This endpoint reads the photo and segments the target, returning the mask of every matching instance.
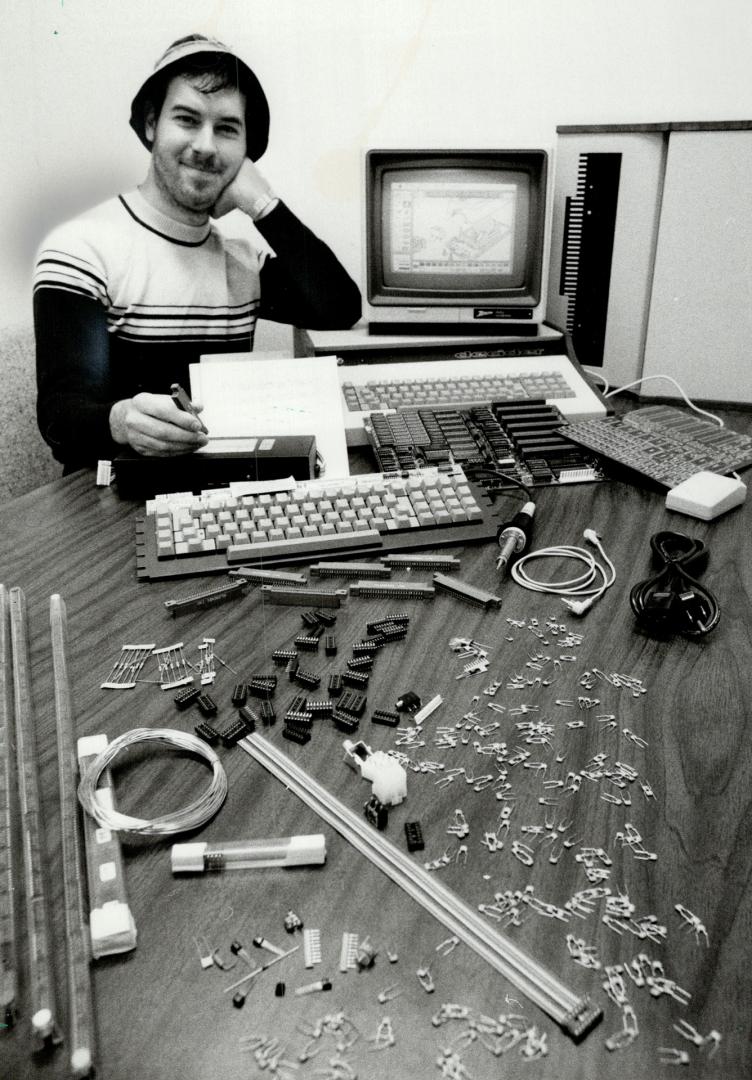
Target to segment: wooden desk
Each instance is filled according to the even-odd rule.
[[[603,923],[604,899],[587,918],[549,919],[523,904],[521,923],[507,932],[580,994],[589,994],[604,1008],[604,1021],[579,1046],[464,945],[442,956],[447,931],[240,749],[220,750],[230,783],[227,802],[199,837],[220,840],[325,832],[328,854],[325,867],[172,877],[167,840],[126,845],[125,871],[139,941],[135,952],[93,964],[99,1076],[108,1080],[215,1080],[262,1075],[238,1039],[249,1034],[275,1038],[295,1062],[309,1039],[300,1029],[342,1009],[361,1034],[346,1058],[361,1079],[441,1076],[436,1060],[448,1046],[475,1080],[504,1076],[631,1079],[659,1073],[660,1046],[688,1052],[691,1063],[681,1076],[749,1077],[752,1004],[752,864],[750,782],[752,771],[752,534],[749,504],[710,525],[668,513],[659,494],[616,483],[540,491],[533,546],[580,543],[584,527],[596,528],[617,568],[617,584],[579,622],[554,598],[502,584],[502,609],[487,614],[448,597],[405,605],[411,617],[408,639],[381,650],[368,691],[369,707],[392,707],[397,694],[412,688],[425,700],[440,692],[445,703],[425,724],[425,746],[407,748],[415,761],[442,762],[443,772],[408,772],[408,800],[391,811],[387,835],[404,851],[403,822],[420,820],[427,845],[418,859],[452,858],[436,875],[472,905],[494,903],[494,894],[531,887],[535,898],[560,906],[591,884],[579,855],[585,847],[604,849],[592,865],[609,871],[605,886],[629,896],[637,921],[652,917],[667,930],[663,943],[615,931]],[[170,695],[148,681],[127,692],[99,689],[124,642],[184,643],[191,657],[204,636],[216,637],[216,653],[243,677],[271,670],[271,653],[299,633],[301,608],[262,606],[258,591],[218,608],[172,619],[162,601],[181,594],[180,583],[136,583],[133,522],[141,508],[120,502],[115,492],[95,490],[90,474],[77,474],[10,503],[0,513],[3,583],[26,590],[47,853],[59,953],[57,974],[64,1027],[63,923],[48,602],[53,591],[63,595],[68,612],[69,658],[78,734],[116,734],[145,724],[191,730],[199,715],[178,712]],[[721,623],[705,640],[654,641],[637,632],[628,601],[630,587],[649,573],[648,538],[666,527],[707,540],[712,558],[703,579],[721,601]],[[222,991],[241,971],[202,970],[194,939],[201,934],[228,960],[233,939],[249,947],[256,934],[290,947],[282,921],[290,909],[321,932],[323,963],[307,971],[298,953],[258,979],[241,1010]],[[171,752],[131,752],[114,773],[120,810],[149,817],[186,805],[209,778],[205,766]],[[624,963],[643,953],[664,963],[666,976],[692,995],[688,1006],[623,979],[640,1031],[630,1047],[609,1053],[604,1041],[622,1028],[621,1011],[602,990],[604,972],[578,966],[567,952],[567,934],[586,942],[603,966]],[[270,737],[358,814],[371,789],[342,762],[342,735],[323,720],[306,748],[282,741],[280,722]],[[548,1056],[528,1063],[515,1047],[497,1059],[461,1020],[432,1024],[445,1002],[467,1007],[473,1017],[520,1014],[548,1038]],[[14,1079],[69,1076],[65,1047],[37,1060],[29,1054],[26,984],[21,966],[21,1017],[0,1039],[1,1075]],[[310,659],[315,671],[341,670],[368,621],[404,605],[349,598],[337,614],[338,657]],[[473,745],[502,741],[530,752],[528,760],[508,767],[509,801],[477,778],[501,770]],[[547,782],[570,781],[598,753],[633,767],[637,777],[625,787],[583,777],[576,793]],[[378,953],[373,969],[339,973],[342,932],[369,936]],[[462,549],[461,578],[494,590],[494,548]],[[488,646],[487,672],[458,680],[464,662],[448,646],[457,634]],[[278,1076],[326,1077],[336,1040],[322,1035],[319,1055]],[[672,1029],[680,1019],[724,1037],[714,1058]],[[600,679],[590,688],[579,680],[594,670],[638,677],[648,691],[637,697]],[[395,731],[363,719],[358,734],[375,749],[390,749],[408,721]],[[550,745],[525,744],[520,723],[543,719],[555,728]],[[235,675],[221,668],[213,693],[228,721]],[[629,821],[656,860],[640,859],[618,840]],[[513,808],[502,850],[490,851],[483,836],[496,830],[504,806]],[[462,718],[470,709],[499,728],[482,736],[463,729]],[[396,1044],[378,1051],[371,1041],[385,1015],[391,1018]],[[328,974],[334,990],[298,998],[293,989]],[[683,923],[675,904],[696,914],[707,929],[707,942]],[[433,744],[439,727],[453,727],[460,740],[453,749]],[[470,827],[465,839],[446,833],[460,808]],[[546,629],[549,619],[583,636],[577,645]],[[514,857],[513,840],[531,845],[532,866]],[[428,965],[436,990],[427,994],[415,975]],[[507,689],[518,672],[542,683]],[[735,428],[751,431],[750,417],[733,413]],[[377,998],[389,986],[401,995],[383,1004]],[[281,683],[277,701],[287,703],[291,690]],[[540,828],[559,837],[553,844],[532,830]],[[494,679],[502,683],[495,696],[483,695]],[[287,985],[285,997],[274,997],[279,980]]]

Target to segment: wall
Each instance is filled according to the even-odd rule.
[[[0,175],[4,245],[0,257],[1,325],[29,324],[29,273],[35,247],[51,224],[141,180],[147,155],[127,126],[130,99],[164,45],[192,29],[216,34],[240,50],[259,74],[272,104],[272,138],[262,167],[290,204],[331,242],[352,273],[360,279],[360,164],[364,146],[529,144],[554,145],[557,123],[752,118],[752,80],[749,76],[752,22],[748,0],[507,0],[97,0],[4,0],[4,75],[6,86],[2,123],[4,149]]]

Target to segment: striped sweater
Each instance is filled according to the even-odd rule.
[[[55,455],[69,470],[115,454],[117,448],[110,438],[109,413],[113,402],[143,390],[166,394],[172,381],[187,382],[189,365],[205,353],[251,350],[257,317],[314,328],[346,328],[360,317],[360,298],[357,288],[326,245],[312,234],[282,202],[256,225],[275,254],[268,257],[245,240],[225,238],[211,222],[199,227],[180,223],[164,216],[134,191],[108,201],[53,230],[41,246],[36,265],[34,292],[39,428]]]

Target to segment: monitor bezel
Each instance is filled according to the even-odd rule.
[[[492,305],[509,309],[532,309],[541,304],[546,244],[548,153],[541,149],[373,149],[366,152],[365,242],[367,299],[372,307],[403,307],[413,305],[439,312],[443,307],[470,308],[480,305]],[[397,171],[413,172],[422,168],[427,170],[446,169],[451,171],[473,169],[527,174],[529,185],[527,230],[533,241],[528,247],[525,262],[524,284],[520,287],[506,285],[490,288],[443,289],[433,280],[428,288],[388,284],[384,269],[383,216],[382,210],[385,188],[385,174]]]

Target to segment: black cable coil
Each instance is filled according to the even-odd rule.
[[[661,531],[652,536],[650,542],[653,555],[653,565],[660,568],[654,576],[635,585],[630,592],[630,603],[640,625],[651,635],[662,637],[678,634],[693,638],[699,637],[714,629],[720,618],[720,609],[714,595],[696,580],[696,575],[702,573],[707,565],[709,554],[703,542],[677,532]]]

